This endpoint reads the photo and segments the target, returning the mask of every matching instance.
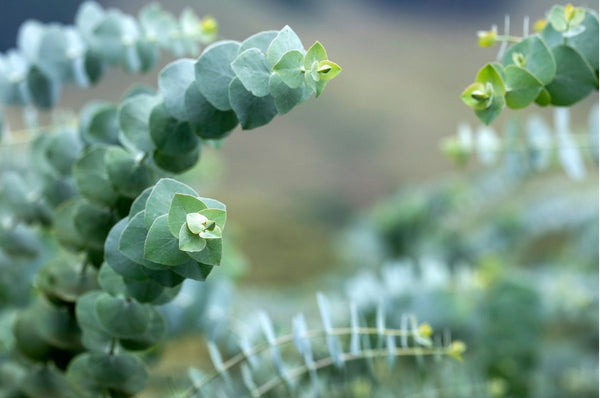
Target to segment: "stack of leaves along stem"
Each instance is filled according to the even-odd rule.
[[[306,52],[298,36],[287,26],[280,31],[261,32],[243,41],[220,41],[206,47],[198,59],[180,59],[167,65],[158,75],[158,93],[149,88],[131,90],[119,104],[93,102],[82,108],[78,129],[36,135],[31,148],[31,169],[23,179],[23,186],[36,186],[34,190],[23,189],[22,196],[11,201],[26,218],[12,220],[10,229],[24,223],[42,226],[53,233],[61,247],[54,259],[41,268],[34,281],[40,296],[18,315],[14,327],[17,365],[0,389],[10,396],[46,397],[95,396],[131,397],[143,389],[148,377],[143,363],[134,352],[143,352],[155,346],[165,335],[166,323],[155,307],[173,300],[185,279],[203,281],[221,260],[222,234],[227,216],[224,203],[204,197],[171,177],[192,168],[198,161],[203,144],[227,136],[239,123],[244,130],[261,126],[309,98],[311,94],[320,95],[328,81],[340,72],[318,41]],[[211,19],[201,21],[186,10],[179,22],[155,5],[141,11],[138,19],[87,2],[79,10],[76,27],[63,27],[30,23],[20,33],[22,49],[1,58],[0,97],[4,104],[50,107],[57,101],[60,85],[73,80],[83,85],[97,81],[105,65],[120,65],[131,71],[143,71],[155,65],[159,47],[169,48],[177,55],[194,50],[198,42],[215,35],[216,22]]]
[[[367,378],[376,381],[383,365],[393,371],[403,357],[415,357],[420,364],[428,357],[438,359],[447,356],[460,361],[466,347],[461,341],[443,341],[441,336],[434,336],[431,326],[426,323],[419,324],[414,316],[403,314],[401,324],[397,327],[390,325],[383,301],[379,306],[372,326],[354,303],[350,303],[349,312],[344,308],[334,312],[330,301],[320,292],[317,296],[321,325],[311,330],[302,312],[292,318],[291,333],[278,335],[270,318],[263,312],[258,314],[263,341],[254,341],[245,333],[240,333],[238,343],[239,351],[226,361],[215,343],[209,341],[208,349],[215,370],[203,374],[200,370],[191,369],[189,373],[192,385],[176,396],[186,398],[209,396],[254,397],[300,397],[304,396],[325,397],[335,393],[337,388],[344,388],[347,396],[355,396],[338,380],[342,374],[345,381],[356,378]],[[340,314],[344,314],[346,326],[336,326]]]
[[[478,118],[485,124],[489,124],[498,117],[506,106],[512,109],[523,109],[534,102],[539,105],[570,106],[585,98],[594,90],[598,90],[598,14],[592,10],[569,6],[555,6],[550,10],[547,21],[543,21],[539,24],[540,32],[522,38],[508,37],[508,32],[503,36],[499,36],[494,28],[488,32],[480,32],[480,45],[489,46],[499,41],[517,42],[509,48],[499,62],[487,63],[478,73],[474,82],[462,93],[462,100],[475,111]]]

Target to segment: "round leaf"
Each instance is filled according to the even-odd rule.
[[[157,218],[149,229],[144,246],[144,258],[155,263],[167,265],[177,265],[182,264],[188,260],[188,258],[185,253],[179,250],[179,243],[177,238],[173,237],[169,230],[168,221],[168,215],[166,214]]]
[[[241,123],[242,128],[246,130],[262,126],[270,122],[277,113],[273,98],[269,96],[258,98],[247,91],[239,79],[235,78],[231,83],[229,90],[229,96],[231,101],[231,105]]]
[[[220,111],[207,101],[200,91],[197,83],[192,83],[185,92],[185,103],[190,125],[195,134],[204,139],[219,139],[224,137],[237,126],[238,120],[233,110],[225,111]]]
[[[513,109],[519,109],[524,108],[531,104],[538,96],[543,89],[543,84],[533,75],[526,69],[513,65],[509,65],[505,69],[507,91],[505,97],[507,106]]]
[[[256,48],[252,48],[240,53],[230,65],[237,77],[247,90],[251,92],[254,96],[261,97],[269,95],[269,78],[271,73],[271,69],[267,61],[265,54]]]
[[[96,317],[104,329],[112,336],[116,338],[132,338],[145,332],[149,325],[151,316],[151,311],[149,307],[134,300],[120,297],[114,297],[106,293],[103,293],[97,296],[95,306]]]
[[[534,76],[544,84],[550,83],[553,79],[556,72],[556,64],[550,50],[544,42],[539,36],[535,35],[524,39],[518,43],[509,48],[504,57],[504,66],[514,65],[513,54],[520,53],[525,59],[525,68]]]
[[[164,104],[158,104],[152,111],[150,117],[150,134],[153,142],[160,153],[171,156],[182,156],[196,151],[200,145],[200,141],[197,136],[193,132],[189,123],[179,121],[171,116]]]
[[[163,68],[159,75],[158,82],[159,91],[162,96],[166,108],[171,116],[181,121],[187,121],[188,117],[185,102],[185,98],[184,94],[187,89],[195,80],[195,74],[194,61],[190,59],[180,59],[169,64]]]
[[[119,110],[119,124],[120,128],[119,135],[119,139],[124,146],[131,150],[146,153],[152,152],[155,148],[155,146],[151,139],[149,131],[149,121],[152,110],[160,101],[158,97],[152,95],[142,94],[125,100],[122,104]]]
[[[553,47],[552,52],[556,61],[557,66],[556,75],[553,81],[546,86],[551,98],[551,104],[560,106],[568,106],[573,104],[584,98],[595,88],[597,83],[595,75],[588,64],[577,51],[570,47],[563,45]]]
[[[235,74],[230,66],[232,61],[237,57],[240,43],[233,41],[221,41],[207,47],[197,61],[195,67],[196,80],[199,88],[204,97],[216,108],[222,111],[226,111],[232,109],[229,99],[229,85]]]

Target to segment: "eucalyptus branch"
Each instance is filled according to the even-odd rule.
[[[414,356],[425,356],[450,355],[450,348],[398,348],[393,351],[382,349],[373,349],[361,351],[359,354],[343,353],[342,358],[344,362],[349,362],[364,359],[385,357],[392,355],[397,357]],[[289,371],[286,375],[287,378],[294,379],[302,376],[310,371],[321,369],[335,365],[335,360],[331,357],[327,357],[322,359],[315,361],[311,367],[304,365],[300,366]],[[282,378],[273,378],[256,389],[257,396],[262,396],[275,388],[282,383]]]
[[[249,350],[245,352],[241,352],[223,363],[221,367],[212,371],[199,383],[190,388],[190,390],[183,394],[181,398],[189,398],[205,386],[221,375],[250,358],[274,347],[282,346],[293,342],[295,338],[309,339],[322,338],[329,336],[349,336],[354,334],[371,336],[398,337],[409,337],[420,336],[419,332],[397,329],[380,329],[372,327],[365,327],[353,328],[333,328],[327,331],[323,329],[316,329],[308,331],[297,336],[289,334],[278,337],[270,343],[264,343],[253,347]],[[432,353],[438,351],[432,350]]]

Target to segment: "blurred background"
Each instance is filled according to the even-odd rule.
[[[558,358],[588,372],[562,375],[578,397],[597,395],[597,365],[593,360],[597,347],[597,265],[598,179],[597,164],[592,164],[584,180],[571,180],[559,167],[515,180],[475,162],[460,169],[439,150],[442,138],[455,134],[459,122],[480,125],[472,111],[459,100],[460,93],[470,83],[481,65],[496,58],[497,48],[478,48],[476,31],[503,25],[505,14],[510,14],[513,34],[521,34],[524,15],[536,21],[555,3],[549,0],[523,1],[289,0],[246,0],[192,1],[172,0],[159,2],[175,14],[189,6],[200,15],[212,15],[219,21],[221,37],[240,41],[256,32],[291,25],[308,48],[316,39],[324,43],[330,59],[342,66],[343,71],[319,99],[308,101],[290,113],[253,132],[236,130],[220,149],[205,148],[198,167],[184,176],[186,181],[198,187],[203,196],[219,198],[228,205],[230,227],[240,253],[234,273],[236,296],[221,298],[238,314],[262,308],[284,323],[300,308],[314,308],[314,292],[351,292],[366,302],[390,277],[388,265],[404,270],[425,262],[418,273],[424,288],[412,305],[396,304],[441,328],[448,327],[476,345],[494,346],[512,324],[527,329],[517,350],[525,357],[511,356],[508,366],[488,351],[478,357],[491,375],[510,382],[509,396],[535,396],[522,385],[532,382],[509,378],[517,374],[543,385],[546,378],[535,379]],[[4,4],[0,21],[0,50],[13,48],[18,28],[26,19],[71,23],[80,1],[23,0]],[[60,106],[77,110],[90,99],[119,100],[128,85],[141,81],[156,88],[157,69],[140,78],[114,69],[92,90],[67,87]],[[577,330],[587,328],[576,349],[566,348],[567,355],[555,358],[537,345],[551,325],[565,325],[564,338],[575,340]],[[201,343],[187,339],[183,344],[169,346],[158,372],[172,373],[182,368],[181,354],[207,356]],[[571,124],[587,128],[589,109],[599,100],[596,93],[572,109]],[[466,291],[448,280],[447,269],[472,261]],[[134,14],[148,2],[105,0],[98,3]],[[416,275],[403,274],[390,300],[413,292],[405,284]],[[439,254],[442,245],[444,265],[438,267],[421,259],[424,252]],[[537,108],[519,113],[523,120],[532,112],[543,116],[552,125],[552,110]],[[22,124],[20,112],[7,111],[8,121],[15,130]],[[515,112],[507,111],[493,124],[501,131]],[[560,308],[540,306],[549,290]],[[490,304],[490,308],[474,310],[469,302],[475,298]],[[547,324],[537,319],[541,308],[552,308]],[[572,314],[577,319],[570,330],[563,320]],[[588,0],[575,4],[596,9],[598,3]],[[507,267],[517,268],[513,276],[499,276]],[[580,351],[592,355],[585,363],[578,361]],[[500,327],[488,318],[498,316]]]

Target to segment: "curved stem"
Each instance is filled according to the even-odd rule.
[[[254,347],[246,353],[241,352],[223,363],[222,367],[219,371],[215,370],[204,378],[199,384],[193,386],[183,394],[182,398],[190,398],[204,386],[208,384],[215,379],[222,373],[241,363],[251,357],[267,350],[274,346],[279,346],[291,343],[294,339],[294,335],[290,334],[276,338],[272,344],[265,343]],[[416,334],[408,330],[388,329],[384,329],[382,333],[376,328],[368,328],[366,327],[354,329],[349,327],[345,328],[334,328],[327,332],[323,329],[309,330],[300,337],[310,339],[320,337],[325,337],[329,335],[341,336],[356,333],[362,335],[380,335],[397,337],[402,336],[412,336]]]
[[[445,354],[446,350],[440,349],[414,348],[398,348],[393,351],[382,349],[374,349],[362,351],[358,354],[345,353],[340,356],[344,362],[349,362],[361,359],[376,358],[388,356],[392,353],[395,357],[425,355],[438,355]],[[327,357],[313,363],[313,366],[309,367],[305,365],[293,369],[287,373],[286,377],[290,379],[297,378],[312,370],[317,370],[334,365],[334,359],[331,357]],[[261,385],[257,390],[258,397],[270,391],[282,383],[282,378],[275,378]]]

